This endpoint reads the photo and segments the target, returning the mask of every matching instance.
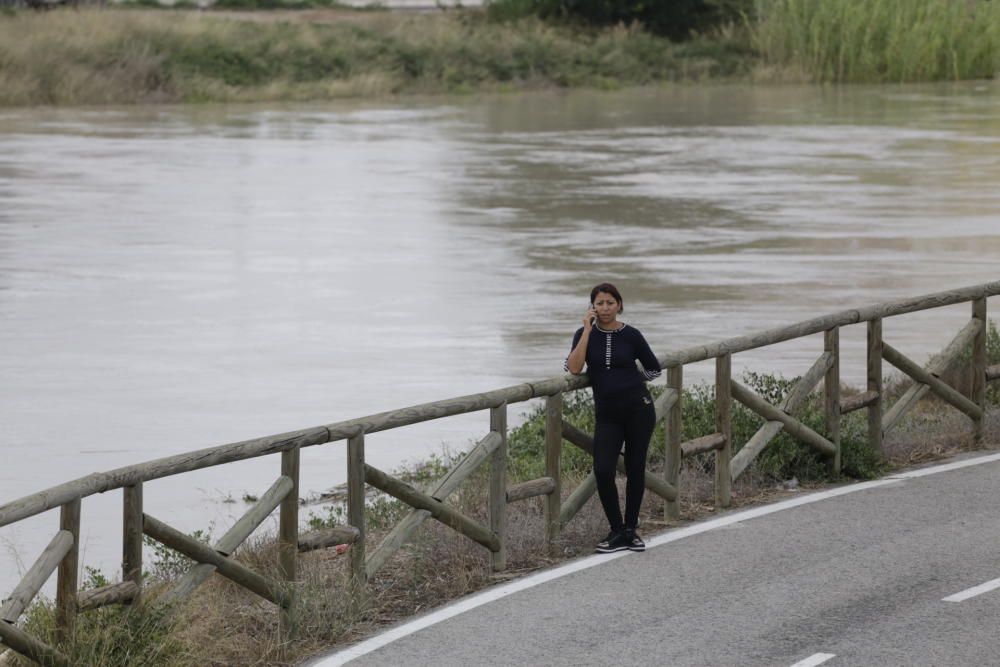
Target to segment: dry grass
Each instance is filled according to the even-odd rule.
[[[745,31],[679,45],[636,28],[617,27],[593,32],[526,19],[517,23],[493,23],[476,11],[428,13],[358,12],[335,10],[277,11],[273,12],[106,9],[0,13],[0,105],[86,105],[170,102],[298,100],[380,96],[399,93],[429,93],[576,86],[618,87],[659,81],[731,76],[746,70],[751,55]]]
[[[427,521],[413,542],[402,549],[372,581],[368,603],[360,609],[351,609],[345,594],[347,557],[321,553],[302,558],[305,598],[301,604],[303,617],[313,619],[301,625],[299,639],[283,651],[278,641],[276,615],[272,606],[256,604],[250,595],[218,580],[200,590],[185,611],[190,619],[181,635],[188,646],[213,646],[211,655],[201,655],[202,664],[285,665],[360,639],[394,623],[507,579],[591,553],[595,541],[607,531],[606,521],[595,496],[565,530],[551,550],[544,540],[542,499],[531,499],[511,506],[508,523],[508,575],[490,577],[487,551],[435,521]],[[1000,411],[990,412],[984,442],[976,445],[970,436],[968,419],[935,401],[924,401],[886,442],[887,458],[893,469],[940,459],[961,452],[1000,446]],[[681,477],[681,522],[664,522],[662,501],[648,492],[642,510],[643,533],[651,534],[714,515],[714,474],[704,462],[686,460]],[[802,492],[754,475],[752,469],[733,486],[733,508],[741,508],[771,502]],[[485,523],[485,489],[475,481],[457,498],[457,508]],[[267,568],[274,558],[260,542],[242,555],[256,567]],[[823,483],[802,483],[801,489],[823,488]],[[369,535],[370,549],[379,542],[380,534]],[[221,636],[228,639],[210,644],[206,640]],[[566,496],[577,482],[565,483]]]

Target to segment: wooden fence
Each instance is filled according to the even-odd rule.
[[[0,528],[58,507],[61,528],[0,608],[0,639],[8,647],[44,665],[70,666],[69,657],[25,632],[16,623],[50,576],[57,569],[57,627],[61,637],[70,637],[78,613],[109,604],[137,602],[142,593],[142,547],[144,534],[197,562],[164,598],[169,601],[191,593],[215,571],[278,606],[282,632],[292,637],[297,559],[298,553],[350,542],[350,567],[355,590],[363,594],[367,581],[430,516],[489,549],[493,571],[505,569],[505,521],[507,504],[544,495],[546,536],[552,541],[597,490],[593,473],[563,500],[560,464],[563,440],[591,452],[593,437],[563,420],[562,394],[588,386],[587,377],[567,375],[301,430],[199,450],[79,478],[0,506]],[[730,505],[732,483],[782,430],[825,455],[836,472],[840,466],[840,419],[851,411],[867,409],[870,442],[881,451],[884,436],[929,391],[970,417],[976,438],[982,435],[987,382],[1000,379],[1000,366],[987,367],[987,297],[1000,294],[1000,281],[832,314],[787,326],[666,354],[659,359],[666,372],[666,388],[655,403],[657,419],[666,422],[666,462],[662,477],[646,472],[647,489],[664,499],[666,518],[678,518],[678,487],[681,459],[714,451],[716,504],[723,508]],[[214,545],[207,545],[143,511],[143,483],[156,479],[265,455],[280,457],[280,474],[268,490]],[[489,411],[489,432],[429,489],[421,490],[365,462],[365,435],[435,419],[479,411]],[[349,525],[300,535],[298,517],[300,452],[303,448],[346,440]],[[124,509],[122,581],[94,590],[78,592],[81,500],[87,496],[121,489]],[[779,405],[772,405],[730,377],[733,354],[819,333],[825,335],[822,353]],[[924,368],[882,339],[883,318],[968,302],[972,303],[971,316],[951,342]],[[508,405],[540,397],[545,399],[545,477],[508,487],[506,483]],[[684,365],[715,359],[716,431],[686,442],[680,442]],[[231,555],[276,508],[279,512],[278,550],[280,581],[268,578],[235,561]],[[840,327],[860,324],[867,326],[867,391],[842,401],[840,395]],[[413,508],[370,555],[366,553],[364,509],[366,483],[398,499]],[[446,504],[447,497],[482,464],[489,462],[489,526],[479,523]],[[735,399],[766,420],[764,425],[734,456],[732,450],[731,411]],[[826,433],[817,433],[795,417],[820,381],[824,386]],[[883,391],[883,360],[912,378],[912,384],[892,406],[887,406]],[[939,377],[968,353],[973,380],[970,396],[964,396]]]

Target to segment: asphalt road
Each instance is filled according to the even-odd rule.
[[[802,495],[801,504],[761,515],[752,511],[724,516],[694,530],[669,532],[648,541],[655,545],[644,553],[584,559],[587,567],[496,599],[423,628],[349,661],[349,665],[568,665],[663,664],[675,667],[774,666],[933,666],[1000,665],[1000,587],[958,602],[943,599],[1000,577],[1000,514],[996,507],[1000,456],[970,458],[987,463],[927,474],[942,467],[839,490],[839,495]],[[324,667],[340,664],[347,655],[340,654],[314,664]]]

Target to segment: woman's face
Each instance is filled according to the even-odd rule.
[[[594,308],[597,314],[600,324],[610,324],[615,321],[620,309],[619,303],[612,294],[600,292],[595,296],[594,303]]]

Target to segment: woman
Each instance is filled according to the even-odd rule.
[[[645,487],[644,478],[648,446],[655,424],[655,410],[645,382],[660,375],[660,365],[643,336],[637,329],[618,321],[618,315],[623,313],[623,299],[614,285],[603,283],[593,288],[590,297],[591,305],[583,319],[583,326],[575,332],[571,350],[565,364],[565,370],[577,375],[583,373],[585,367],[591,383],[595,403],[596,425],[594,437],[594,469],[599,497],[610,526],[610,534],[595,547],[597,552],[608,553],[624,550],[644,551],[646,546],[636,532],[639,511]],[[623,520],[615,479],[616,465],[623,443],[627,481],[625,514]],[[643,371],[636,367],[636,359],[642,364]]]

